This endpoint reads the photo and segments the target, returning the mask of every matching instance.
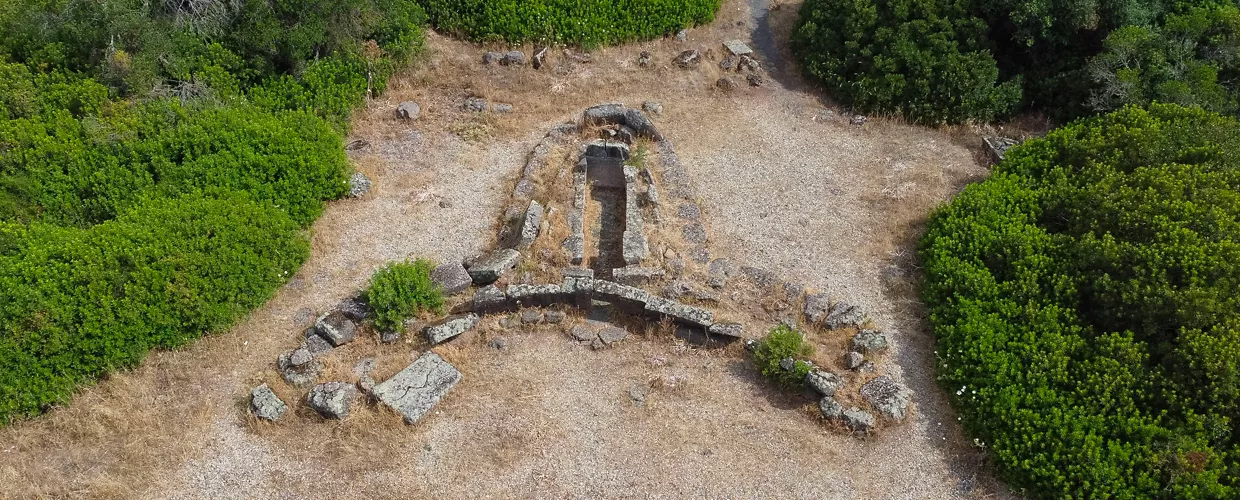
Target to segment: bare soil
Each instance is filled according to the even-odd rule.
[[[799,77],[783,44],[799,3],[776,1],[777,8],[753,10],[743,0],[727,0],[713,25],[691,30],[687,42],[668,39],[596,50],[587,64],[557,54],[543,70],[481,65],[483,47],[430,34],[428,59],[392,83],[389,93],[357,113],[352,137],[370,144],[350,154],[357,168],[374,179],[375,189],[362,199],[334,202],[313,229],[313,256],[291,283],[237,326],[174,352],[155,352],[140,366],[83,389],[70,406],[0,430],[0,497],[174,498],[487,497],[619,497],[982,498],[1011,496],[986,473],[984,453],[964,438],[945,396],[934,382],[934,349],[914,288],[918,274],[912,252],[930,209],[984,174],[976,129],[927,129],[880,118],[854,128],[845,114]],[[366,407],[341,422],[325,422],[292,399],[290,414],[278,424],[259,423],[245,411],[250,388],[262,382],[279,384],[273,361],[301,339],[305,307],[321,312],[363,287],[375,268],[403,257],[455,260],[490,247],[505,202],[531,148],[554,125],[599,102],[620,101],[637,108],[645,100],[661,101],[666,112],[654,121],[675,146],[700,192],[713,253],[858,303],[893,337],[894,347],[879,365],[915,390],[916,410],[910,420],[860,439],[823,423],[809,394],[781,392],[760,379],[736,347],[720,350],[693,349],[656,326],[612,349],[595,351],[570,341],[562,327],[506,328],[490,317],[481,329],[436,350],[463,371],[464,379],[430,416],[410,427],[390,412]],[[767,84],[757,89],[717,67],[724,39],[756,40],[768,72]],[[376,378],[392,374],[418,354],[416,345],[381,346],[365,338],[348,353],[380,357]],[[468,95],[516,105],[512,115],[470,114],[459,107]],[[697,70],[672,66],[674,56],[689,47],[711,52]],[[393,109],[404,99],[421,103],[424,115],[414,123],[397,121]],[[339,359],[328,371],[346,379],[353,360]],[[719,77],[735,78],[742,86],[728,93],[714,86]],[[657,67],[640,68],[636,60],[643,49],[652,52]],[[501,352],[486,345],[501,336],[509,346]]]

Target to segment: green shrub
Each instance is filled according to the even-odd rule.
[[[1240,125],[1234,119],[1173,105],[1153,104],[1148,111],[1130,107],[1100,118],[1079,121],[1012,150],[987,181],[971,186],[933,216],[920,250],[926,273],[924,296],[938,345],[940,380],[951,393],[967,428],[989,446],[1003,473],[1014,483],[1042,497],[1225,498],[1240,495],[1240,343],[1240,189]]]
[[[756,364],[762,374],[773,381],[785,386],[792,387],[802,384],[811,366],[803,359],[813,354],[813,346],[805,342],[803,333],[783,324],[771,330],[765,338],[759,341],[754,351],[753,356]],[[781,367],[781,361],[787,358],[793,358],[796,366],[792,372]]]
[[[479,41],[504,40],[513,43],[536,41],[578,44],[588,47],[657,38],[690,26],[712,22],[722,0],[419,0],[436,29],[462,35]]]
[[[174,348],[207,332],[219,331],[271,297],[308,256],[309,243],[285,212],[242,192],[216,196],[190,195],[146,200],[116,219],[85,229],[59,227],[42,223],[20,224],[0,222],[0,345],[0,423],[42,411],[47,406],[66,402],[78,384],[86,383],[111,370],[134,366],[150,348]]]
[[[403,331],[405,321],[423,310],[439,311],[443,304],[442,292],[429,278],[434,266],[430,261],[419,259],[413,262],[391,263],[374,273],[370,286],[365,293],[365,298],[374,312],[375,324],[379,329],[387,331]]]

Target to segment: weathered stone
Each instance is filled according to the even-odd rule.
[[[518,241],[516,245],[517,249],[521,250],[525,250],[532,246],[539,234],[543,220],[544,212],[543,206],[535,200],[531,200],[524,214]]]
[[[484,54],[483,59],[484,64],[491,64],[498,63],[504,59],[504,53],[500,52],[489,51]]]
[[[983,140],[983,145],[988,156],[993,163],[999,163],[1003,161],[1007,151],[1020,143],[1013,139],[1001,137],[985,137]]]
[[[477,325],[480,320],[479,315],[472,313],[451,316],[440,321],[429,325],[424,328],[423,332],[429,342],[433,345],[441,343],[456,337]]]
[[[732,56],[725,56],[719,63],[720,69],[727,70],[732,70],[736,68],[737,64],[737,59]]]
[[[598,337],[597,332],[588,326],[583,324],[575,325],[570,329],[570,334],[576,341],[587,342],[597,340]]]
[[[631,109],[626,109],[624,118],[626,125],[634,130],[637,135],[655,140],[662,140],[662,136],[657,130],[653,123],[641,110]]]
[[[738,86],[736,82],[730,78],[726,77],[721,77],[715,82],[715,87],[725,92],[730,92],[736,89]]]
[[[293,367],[300,367],[314,360],[314,355],[306,348],[300,347],[289,352],[288,364]]]
[[[862,353],[855,351],[850,351],[845,356],[845,366],[851,370],[855,370],[861,366],[865,361],[864,355]]]
[[[757,60],[748,55],[743,55],[739,57],[737,69],[739,71],[757,72],[761,70],[760,65]]]
[[[752,339],[747,338],[742,341],[743,342],[743,346],[747,351],[752,352],[756,351],[759,344],[758,340]]]
[[[566,238],[561,245],[565,252],[568,254],[570,264],[579,265],[584,262],[585,240],[583,236],[572,235]]]
[[[301,307],[294,314],[292,320],[295,327],[303,327],[312,323],[315,318],[313,309],[306,307]]]
[[[530,285],[522,284],[509,285],[506,292],[509,300],[515,302],[519,305],[528,307],[537,306],[546,306],[559,302],[562,298],[564,294],[561,285],[551,284]]]
[[[844,381],[840,376],[823,370],[813,370],[806,374],[805,383],[812,388],[825,396],[834,396],[839,387],[843,385]]]
[[[613,278],[616,282],[627,285],[637,285],[648,284],[653,280],[662,277],[665,273],[661,268],[657,268],[636,266],[627,266],[623,268],[616,268],[612,270]]]
[[[648,386],[640,383],[635,383],[630,385],[628,392],[631,401],[633,402],[635,406],[642,407],[644,406],[647,393]]]
[[[824,293],[818,293],[805,296],[804,317],[809,323],[816,324],[822,323],[828,316],[830,309],[830,300],[828,294]]]
[[[526,64],[526,55],[523,51],[513,50],[504,54],[503,58],[500,60],[500,64],[505,65],[522,65]]]
[[[612,326],[608,326],[601,329],[598,333],[598,338],[607,346],[613,345],[621,341],[628,336],[628,332],[621,328]]]
[[[380,333],[380,339],[381,343],[386,344],[390,344],[399,341],[401,337],[401,333],[393,330],[385,330]]]
[[[562,291],[566,296],[574,296],[587,298],[593,294],[594,286],[593,270],[580,268],[569,268],[562,271],[563,276]]]
[[[420,115],[421,108],[417,103],[410,101],[404,101],[399,104],[396,110],[396,115],[398,119],[409,120],[416,120]]]
[[[362,321],[370,317],[373,311],[362,297],[358,296],[343,299],[335,308],[342,313],[349,319],[356,322]]]
[[[351,198],[359,198],[365,195],[370,189],[372,184],[369,178],[360,172],[354,172],[349,179],[349,189],[348,196]]]
[[[853,115],[850,120],[850,124],[858,127],[862,127],[866,122],[868,118],[864,115]]]
[[[786,371],[794,371],[796,368],[796,360],[790,357],[786,357],[781,359],[779,364],[781,368]]]
[[[327,382],[314,387],[307,396],[307,402],[310,407],[326,418],[342,419],[348,416],[352,405],[357,399],[359,394],[355,386],[344,382]]]
[[[725,336],[727,337],[742,338],[744,333],[743,325],[736,323],[715,323],[709,327],[708,332],[713,335]]]
[[[622,257],[627,265],[638,265],[649,256],[649,245],[644,233],[644,223],[636,192],[637,171],[635,167],[628,165],[623,165],[623,172],[626,193],[625,228],[622,234]]]
[[[666,261],[665,266],[673,276],[679,276],[683,274],[686,264],[684,260],[679,258],[674,258]]]
[[[287,405],[264,383],[252,389],[251,394],[250,408],[253,414],[258,417],[270,421],[277,421],[287,410]]]
[[[722,259],[713,260],[708,267],[708,274],[707,285],[713,288],[721,288],[725,286],[728,280],[734,272],[734,266],[726,259]]]
[[[705,227],[699,222],[692,222],[685,225],[682,229],[682,235],[687,242],[698,244],[707,243],[708,237]]]
[[[851,407],[841,412],[841,418],[846,425],[856,431],[868,431],[874,426],[876,421],[874,416],[868,412],[856,407]]]
[[[630,157],[630,148],[627,144],[617,141],[608,141],[601,139],[596,139],[586,144],[586,151],[585,156],[589,157],[604,158],[613,158],[621,160],[628,160]]]
[[[433,284],[439,287],[444,295],[455,295],[467,289],[473,284],[473,278],[460,262],[449,262],[438,266],[431,272],[430,277]]]
[[[888,345],[888,341],[886,337],[883,333],[873,330],[861,330],[851,339],[851,346],[853,350],[862,353],[879,353],[887,349]]]
[[[410,365],[391,378],[375,386],[373,393],[376,398],[402,415],[406,423],[413,424],[425,416],[461,379],[461,373],[453,366],[433,352],[426,352]]]
[[[872,379],[861,387],[860,394],[874,409],[887,418],[897,421],[901,421],[906,417],[908,408],[912,398],[910,391],[887,376],[883,375]]]
[[[690,258],[695,262],[701,264],[705,264],[710,261],[711,255],[705,244],[700,244],[693,248],[690,253]]]
[[[368,375],[374,368],[376,364],[375,358],[371,357],[367,357],[358,360],[355,364],[352,370],[353,374],[360,377]]]
[[[685,220],[696,221],[701,219],[702,213],[700,206],[695,203],[683,203],[677,207],[677,216]]]
[[[876,365],[871,361],[867,360],[862,363],[862,365],[858,367],[856,371],[860,373],[872,373],[877,371]]]
[[[664,288],[661,292],[662,297],[675,300],[691,293],[693,289],[691,285],[687,282],[682,280],[676,280]]]
[[[651,66],[653,63],[653,59],[651,53],[648,51],[642,51],[639,56],[638,61],[639,66],[645,68]]]
[[[750,74],[746,76],[746,80],[749,85],[753,87],[760,87],[764,85],[765,81],[761,75],[754,73],[756,74]]]
[[[686,69],[695,67],[701,62],[701,55],[699,51],[694,49],[685,50],[674,59],[674,63],[679,67]]]
[[[482,112],[486,111],[488,104],[487,100],[479,97],[468,97],[465,101],[463,106],[465,110],[476,112]]]
[[[508,114],[513,113],[515,109],[512,104],[504,103],[492,103],[491,108],[492,112],[499,114]]]
[[[678,41],[683,42],[687,40],[687,29],[681,29],[676,33],[675,37]]]
[[[540,69],[544,66],[545,62],[545,58],[549,49],[549,46],[545,46],[536,52],[533,56],[532,60],[534,69]]]
[[[593,59],[591,54],[587,53],[579,53],[567,48],[565,48],[562,52],[565,57],[577,63],[584,64],[591,63]]]
[[[840,301],[833,304],[831,311],[825,321],[826,326],[831,329],[835,329],[847,326],[857,326],[864,321],[864,315],[858,307],[844,301]]]
[[[615,103],[605,103],[587,108],[584,114],[586,125],[603,124],[618,124],[625,123],[625,114],[626,108],[623,104]]]
[[[558,324],[563,322],[566,318],[566,313],[562,311],[547,311],[544,316],[545,322],[551,324]]]
[[[626,125],[619,125],[615,130],[615,137],[625,143],[631,145],[637,137],[637,131]]]
[[[489,285],[478,290],[471,300],[471,307],[473,311],[481,313],[498,311],[508,308],[511,304],[505,292],[494,285]]]
[[[315,326],[315,332],[336,347],[346,344],[354,340],[356,332],[356,324],[351,320],[341,311],[335,311],[318,320]]]
[[[642,109],[646,112],[657,116],[662,115],[663,111],[663,107],[661,103],[656,101],[645,101],[643,104]]]
[[[503,274],[517,266],[520,262],[522,256],[520,252],[514,249],[499,249],[483,256],[467,265],[467,270],[475,284],[484,285],[492,283],[499,279]]]
[[[775,274],[771,271],[755,267],[747,266],[743,266],[739,269],[743,275],[754,284],[764,288],[769,288],[773,287],[777,284],[778,280]]]
[[[612,303],[618,307],[631,311],[639,311],[644,308],[649,296],[644,290],[610,281],[594,279],[594,294],[596,298]]]
[[[713,324],[713,312],[702,308],[687,305],[668,299],[656,296],[649,296],[645,308],[648,313],[665,316],[679,323],[691,326],[707,328]]]
[[[488,344],[491,348],[498,350],[505,350],[507,347],[507,342],[503,337],[499,337],[491,340]]]
[[[837,419],[842,417],[844,409],[833,397],[828,396],[822,398],[819,403],[820,412],[824,418],[831,420]]]
[[[736,56],[744,56],[752,54],[753,50],[741,40],[731,40],[723,42],[723,45],[730,53]]]
[[[362,393],[368,395],[372,394],[375,384],[373,378],[368,374],[359,377],[359,379],[356,385],[357,389]]]
[[[520,314],[521,322],[525,324],[535,324],[543,322],[543,313],[536,309],[524,309]]]
[[[301,349],[305,349],[315,357],[317,357],[321,354],[331,351],[334,347],[327,340],[315,333],[313,327],[307,331],[311,333],[305,339],[301,345]]]

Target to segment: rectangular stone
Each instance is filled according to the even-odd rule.
[[[389,379],[375,386],[372,393],[377,399],[403,416],[405,422],[409,424],[415,423],[425,416],[462,378],[461,372],[433,352],[426,352],[410,365]]]
[[[635,287],[624,285],[610,281],[595,279],[594,284],[594,294],[597,299],[606,301],[627,312],[636,312],[642,310],[645,306],[646,302],[651,296],[643,290]]]
[[[656,296],[651,296],[646,303],[645,310],[650,313],[668,317],[679,323],[691,326],[707,328],[713,324],[713,313],[705,309],[680,303],[676,301]]]
[[[530,285],[520,284],[509,285],[506,291],[507,297],[511,300],[516,302],[521,306],[526,307],[551,305],[560,302],[564,296],[561,285],[551,284]]]
[[[731,53],[737,56],[750,55],[754,52],[749,46],[740,40],[731,40],[723,42],[724,47]]]

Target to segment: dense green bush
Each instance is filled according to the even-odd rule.
[[[570,43],[591,46],[614,44],[630,40],[657,38],[694,25],[712,22],[722,0],[419,0],[435,28],[479,40],[505,40],[509,42],[537,41]]]
[[[0,424],[19,416],[36,414],[48,405],[65,402],[78,384],[88,382],[113,369],[134,366],[150,348],[173,348],[206,332],[222,329],[268,299],[308,256],[309,242],[284,211],[241,192],[216,198],[199,195],[149,199],[116,219],[85,229],[61,227],[37,222],[29,224],[0,223]]]
[[[926,271],[925,299],[938,345],[941,381],[951,392],[968,429],[989,446],[1007,478],[1044,497],[1225,498],[1240,495],[1240,137],[1238,121],[1203,111],[1156,103],[1147,111],[1132,106],[1100,118],[1076,122],[1012,150],[987,181],[971,186],[933,216],[920,251]]]
[[[434,266],[430,261],[419,259],[413,262],[390,263],[374,273],[371,283],[365,294],[365,299],[374,312],[375,326],[386,331],[402,331],[406,320],[425,310],[439,311],[444,303],[441,291],[429,278]]]
[[[792,387],[802,384],[811,366],[804,360],[813,353],[812,345],[805,342],[803,333],[786,325],[782,324],[773,328],[764,339],[760,340],[754,350],[753,356],[756,365],[762,374],[773,381],[785,386]],[[781,367],[781,361],[787,358],[792,358],[795,362],[795,369],[790,371]]]

